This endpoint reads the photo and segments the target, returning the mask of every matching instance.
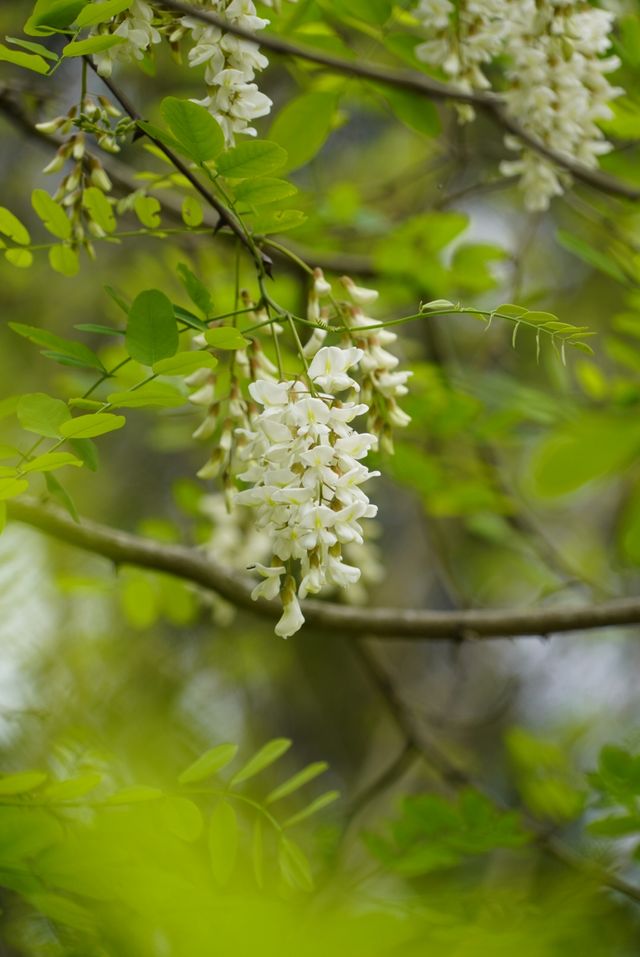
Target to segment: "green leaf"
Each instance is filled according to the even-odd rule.
[[[264,844],[262,820],[259,814],[256,814],[254,821],[252,832],[251,854],[252,860],[253,870],[257,886],[262,890],[264,886]]]
[[[113,232],[116,228],[117,224],[112,205],[102,191],[96,187],[89,187],[83,191],[82,199],[83,205],[88,212],[91,219],[107,233]]]
[[[418,94],[398,89],[385,88],[376,86],[390,105],[395,115],[408,127],[430,138],[437,136],[441,129],[440,117],[436,105]]]
[[[297,189],[293,184],[281,179],[264,177],[257,179],[249,179],[237,185],[234,191],[237,202],[244,202],[250,207],[266,205],[285,199],[297,193]]]
[[[144,365],[151,366],[158,360],[172,356],[178,351],[179,343],[178,329],[173,307],[168,297],[158,290],[149,290],[139,294],[130,308],[126,337],[126,345],[129,356]]]
[[[105,803],[111,806],[118,806],[156,801],[164,797],[163,793],[160,789],[144,786],[132,786],[121,790],[111,795]]]
[[[585,413],[581,418],[552,434],[545,440],[535,453],[532,464],[532,472],[534,487],[538,494],[545,497],[552,497],[569,493],[589,482],[625,468],[635,457],[640,449],[640,425],[631,419]]]
[[[148,196],[143,194],[139,194],[135,197],[134,204],[134,208],[137,216],[141,223],[148,228],[155,229],[161,225],[161,205],[159,201],[156,197]]]
[[[28,487],[28,480],[9,477],[5,477],[0,479],[0,501],[16,497],[22,494]]]
[[[70,928],[82,934],[95,934],[95,920],[90,911],[86,908],[62,895],[45,892],[38,892],[25,894],[25,899],[36,911],[55,924]]]
[[[125,38],[120,36],[107,34],[101,34],[82,40],[76,41],[72,41],[63,48],[62,54],[64,58],[87,56],[108,49],[126,42]]]
[[[602,251],[595,248],[583,239],[563,230],[557,230],[556,239],[560,246],[570,252],[589,265],[625,285],[629,285],[629,279],[613,257]]]
[[[17,334],[46,349],[58,354],[72,358],[84,367],[94,369],[101,372],[105,371],[104,366],[98,356],[85,345],[68,340],[42,329],[20,323],[10,322],[9,327]]]
[[[82,461],[84,465],[92,471],[97,472],[99,465],[99,460],[97,447],[93,441],[89,439],[72,439],[70,444],[76,454]]]
[[[340,798],[340,793],[334,790],[325,793],[313,801],[306,807],[299,812],[292,816],[284,822],[284,827],[291,827],[312,816],[330,805]]]
[[[198,806],[192,801],[186,798],[178,796],[167,796],[161,807],[161,814],[164,827],[181,840],[191,844],[200,839],[204,826],[203,816]]]
[[[213,301],[210,293],[208,289],[186,264],[180,263],[177,268],[180,279],[192,302],[198,307],[205,317],[209,316],[213,310]]]
[[[218,157],[216,164],[217,171],[229,179],[243,179],[263,176],[283,167],[287,161],[287,152],[276,143],[264,140],[254,140],[242,143],[226,151]]]
[[[185,395],[173,386],[166,383],[151,382],[136,390],[114,392],[108,396],[108,400],[111,405],[118,408],[140,408],[156,406],[171,408],[176,408],[182,405],[187,401]]]
[[[309,765],[276,788],[267,796],[266,803],[269,804],[281,799],[298,790],[308,783],[327,771],[329,765],[325,762],[317,762]]]
[[[215,158],[224,149],[224,135],[220,126],[206,108],[192,102],[174,97],[167,97],[162,101],[161,112],[171,131],[186,153],[197,163],[201,164]]]
[[[5,257],[10,263],[18,268],[29,268],[33,262],[33,255],[29,250],[17,248],[5,250]]]
[[[79,523],[80,519],[74,502],[72,498],[53,473],[46,472],[44,475],[46,486],[50,496],[58,500],[75,522]]]
[[[80,323],[73,326],[80,331],[82,331],[102,335],[116,337],[122,335],[124,331],[100,324],[90,323]]]
[[[217,803],[212,812],[209,824],[208,842],[211,866],[214,878],[220,886],[225,886],[229,882],[235,868],[238,845],[238,825],[236,812],[233,806],[227,801],[222,800]]]
[[[43,75],[49,73],[49,65],[45,59],[38,54],[24,52],[17,50],[13,50],[0,42],[0,62],[8,62],[15,65]]]
[[[227,326],[222,326],[209,329],[204,333],[205,340],[211,346],[217,349],[224,350],[236,350],[243,349],[249,344],[249,340],[244,337],[238,330],[233,327]]]
[[[20,245],[29,245],[31,241],[30,235],[27,229],[15,215],[9,210],[0,206],[0,232],[8,237]]]
[[[129,9],[132,4],[133,0],[104,0],[104,2],[90,3],[83,9],[74,21],[74,26],[79,29],[92,25],[104,22],[121,13]]]
[[[235,774],[230,782],[231,786],[235,786],[253,777],[275,762],[287,752],[291,746],[292,742],[288,739],[278,738],[269,742],[264,746]]]
[[[79,272],[79,258],[77,252],[71,246],[62,244],[53,246],[49,251],[49,261],[52,268],[57,272],[68,277],[73,277]]]
[[[42,44],[14,37],[6,37],[7,42],[20,47],[52,61],[57,62],[59,58],[56,53],[55,53]]]
[[[137,124],[151,139],[156,140],[175,152],[183,152],[183,149],[178,140],[166,131],[146,121],[138,120]]]
[[[264,212],[252,220],[252,228],[255,234],[265,235],[284,232],[296,228],[304,223],[307,218],[306,214],[298,210],[279,210]]]
[[[22,396],[17,408],[18,421],[25,430],[50,438],[58,438],[60,434],[60,427],[71,418],[69,410],[64,402],[43,393],[35,393]]]
[[[103,780],[103,776],[97,772],[88,772],[78,777],[67,780],[54,782],[46,787],[41,796],[43,800],[52,803],[56,803],[74,800],[85,795],[98,787]]]
[[[34,459],[22,465],[20,470],[24,473],[35,472],[45,472],[55,470],[62,467],[69,466],[81,467],[83,462],[70,453],[60,452],[51,452],[38,456]]]
[[[392,0],[327,0],[322,5],[329,13],[343,17],[347,20],[354,18],[362,20],[368,23],[381,26],[391,17],[393,6]]]
[[[153,365],[153,372],[159,375],[176,376],[187,376],[201,368],[214,369],[218,366],[218,360],[207,351],[193,351],[191,352],[179,352],[174,356],[166,359],[160,360]]]
[[[204,217],[203,209],[201,204],[195,196],[188,196],[183,200],[181,212],[182,218],[186,225],[193,228],[197,228],[202,224]]]
[[[61,239],[69,239],[71,235],[71,223],[63,209],[44,189],[35,189],[32,193],[32,205],[36,213],[42,221],[46,229],[55,236]]]
[[[69,26],[80,12],[87,4],[87,0],[38,0],[33,11],[24,28],[26,33],[33,36],[48,35],[53,32],[63,29]]]
[[[282,837],[279,842],[278,849],[278,861],[281,873],[286,883],[294,889],[301,889],[307,892],[313,890],[313,880],[310,866],[307,857],[299,846],[288,838]]]
[[[40,787],[47,779],[47,773],[35,771],[33,772],[26,772],[0,777],[0,795],[4,796],[17,795],[30,792]]]
[[[239,747],[234,744],[222,744],[207,751],[192,764],[179,776],[178,780],[181,785],[197,783],[211,777],[228,765],[235,757]]]
[[[284,148],[288,155],[287,170],[293,170],[305,165],[318,154],[332,130],[338,99],[337,94],[323,91],[306,93],[290,101],[277,116],[270,130],[270,138]]]
[[[90,438],[102,435],[122,428],[126,423],[125,417],[108,413],[96,413],[73,418],[63,423],[59,428],[60,435],[66,438]]]

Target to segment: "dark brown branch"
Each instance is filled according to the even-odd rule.
[[[390,608],[358,608],[326,602],[310,601],[304,603],[303,610],[309,626],[337,631],[347,636],[360,637],[367,635],[390,639],[437,640],[484,640],[494,638],[531,637],[640,624],[640,598],[626,598],[595,604],[527,609],[478,609],[454,611]],[[253,585],[246,576],[232,571],[196,549],[157,542],[87,520],[76,523],[59,508],[41,505],[35,500],[21,499],[7,503],[10,519],[38,528],[50,536],[106,558],[117,564],[129,564],[172,575],[217,593],[237,606],[272,620],[280,614],[278,607],[269,601],[252,602],[250,595]]]
[[[178,0],[158,0],[159,5],[170,11],[189,16],[282,55],[316,64],[337,73],[359,78],[420,95],[429,99],[444,102],[449,101],[471,105],[487,114],[505,130],[514,135],[530,148],[559,167],[571,173],[574,178],[603,192],[631,200],[640,199],[640,190],[607,175],[599,170],[590,168],[550,148],[522,127],[520,123],[508,114],[500,97],[492,93],[475,91],[469,92],[437,81],[416,71],[397,70],[359,60],[347,60],[319,50],[298,45],[272,34],[256,34],[229,22],[217,14],[193,7]]]

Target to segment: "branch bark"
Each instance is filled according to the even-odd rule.
[[[158,0],[158,4],[168,10],[195,19],[279,54],[319,65],[339,74],[367,80],[386,86],[417,94],[435,101],[468,104],[485,113],[509,133],[514,135],[530,148],[569,173],[577,180],[608,194],[632,200],[640,200],[640,189],[620,181],[596,169],[592,169],[548,147],[506,112],[501,96],[490,92],[464,91],[451,85],[441,83],[417,71],[398,70],[359,60],[347,60],[317,49],[302,46],[271,34],[257,34],[229,22],[218,14],[196,8],[179,0]]]
[[[309,601],[302,604],[308,626],[334,630],[353,638],[368,636],[390,639],[433,640],[485,640],[495,638],[533,637],[640,624],[640,598],[623,598],[595,604],[553,606],[529,609],[477,609],[454,611],[390,608],[358,608],[327,602]],[[42,505],[31,499],[18,499],[7,503],[9,518],[39,529],[51,537],[104,557],[119,565],[128,564],[175,576],[218,594],[237,606],[272,621],[280,615],[277,604],[264,600],[252,601],[250,595],[254,583],[242,574],[234,571],[195,548],[165,544],[87,520],[76,523],[58,507]]]

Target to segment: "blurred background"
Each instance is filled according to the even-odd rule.
[[[414,314],[421,302],[442,298],[490,310],[502,302],[517,303],[597,332],[594,357],[568,348],[565,361],[543,336],[538,357],[534,333],[495,319],[491,326],[470,316],[426,317],[402,327],[402,360],[414,370],[407,407],[414,421],[396,442],[396,456],[380,456],[373,498],[380,506],[368,603],[416,608],[519,607],[588,601],[636,593],[640,558],[639,426],[640,286],[637,267],[640,220],[632,206],[579,185],[544,214],[526,214],[516,185],[498,174],[503,135],[486,119],[460,127],[454,111],[431,106],[275,59],[262,87],[280,105],[311,88],[335,95],[336,107],[321,152],[292,174],[307,221],[283,239],[311,264],[380,290],[376,319]],[[391,707],[348,636],[306,629],[288,643],[275,638],[270,625],[174,579],[112,564],[54,542],[16,523],[0,536],[0,750],[4,773],[47,764],[64,774],[106,766],[124,783],[162,786],[207,747],[230,740],[251,751],[270,738],[291,737],[290,770],[322,758],[344,800],[325,812],[325,824],[313,840],[323,846],[362,793],[404,749],[397,708],[415,735],[509,803],[517,803],[522,742],[514,731],[555,742],[567,761],[566,777],[592,767],[604,742],[638,744],[638,628],[479,642],[368,642],[366,647],[392,689]],[[175,267],[185,261],[206,284],[220,313],[234,300],[236,250],[223,238],[183,235],[168,242],[152,237],[97,244],[97,258],[72,279],[51,271],[44,255],[23,271],[0,259],[3,322],[0,326],[1,440],[11,444],[18,434],[10,398],[16,393],[45,391],[65,397],[90,384],[90,373],[53,364],[7,326],[13,320],[70,336],[80,322],[120,326],[123,318],[106,285],[130,299],[154,286],[189,306]],[[76,469],[62,480],[80,515],[167,541],[208,545],[220,557],[225,519],[215,485],[195,479],[204,454],[190,439],[198,417],[192,410],[131,410],[126,430],[99,440],[100,467],[94,475]],[[77,95],[78,63],[62,65],[51,84],[0,63],[0,201],[31,225],[30,189],[54,190],[56,176],[41,173],[54,151],[31,123],[65,112]],[[155,121],[161,95],[198,96],[199,79],[162,55],[154,77],[131,69],[118,78],[143,115]],[[408,759],[397,778],[362,808],[357,823],[366,827],[393,813],[396,795],[434,788],[432,768]],[[636,130],[611,125],[617,151],[604,161],[609,171],[640,184]],[[272,286],[277,299],[299,310],[307,292],[298,274],[278,259]],[[138,141],[104,164],[140,177],[163,169]],[[15,2],[0,9],[0,30],[17,34],[31,4]],[[111,366],[123,352],[112,340],[85,332],[82,338]],[[327,21],[326,47],[338,50],[349,29]],[[314,40],[313,4],[294,28]],[[380,56],[376,44],[359,34],[354,42],[364,57]],[[622,80],[632,99],[638,92],[638,72],[631,65]],[[241,284],[257,295],[251,267],[240,262]],[[269,137],[269,119],[258,122],[260,136]],[[163,226],[175,220],[165,205]]]

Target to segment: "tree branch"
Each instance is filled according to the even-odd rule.
[[[477,91],[469,92],[437,81],[417,71],[397,70],[359,60],[350,61],[319,50],[299,45],[271,34],[257,34],[229,22],[218,14],[196,8],[179,0],[158,0],[158,4],[170,11],[193,18],[279,54],[317,64],[337,73],[363,79],[423,96],[429,99],[443,102],[450,101],[471,105],[487,114],[505,130],[517,137],[527,146],[559,167],[566,170],[577,180],[608,194],[632,200],[640,200],[640,190],[600,171],[586,166],[550,148],[507,113],[502,98],[497,94]]]
[[[372,636],[390,639],[437,640],[484,640],[494,638],[531,637],[640,624],[640,598],[623,598],[597,604],[521,609],[444,611],[394,608],[357,608],[328,602],[310,601],[303,603],[305,618],[311,627],[335,630],[353,637]],[[9,518],[37,528],[54,538],[109,559],[117,564],[129,564],[172,575],[219,594],[235,605],[272,620],[280,615],[277,604],[263,600],[251,601],[250,593],[255,583],[195,548],[161,543],[87,520],[76,523],[59,508],[42,505],[30,498],[7,502]]]

